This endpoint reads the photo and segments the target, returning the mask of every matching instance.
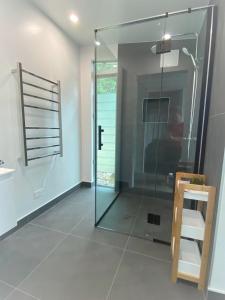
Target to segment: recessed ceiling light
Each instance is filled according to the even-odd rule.
[[[171,35],[170,34],[166,34],[161,38],[164,40],[170,40],[171,39]]]
[[[79,19],[77,15],[73,14],[71,14],[70,17],[71,22],[76,23],[78,23]]]
[[[96,46],[100,46],[102,44],[100,42],[96,40],[95,43]]]

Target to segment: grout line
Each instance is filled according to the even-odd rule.
[[[58,233],[65,235],[67,235],[69,234],[60,230],[45,226],[46,225],[42,225],[37,223],[30,222],[30,223],[27,224],[32,224],[30,225],[34,226],[44,229]]]
[[[139,256],[143,256],[150,259],[164,263],[170,264],[171,262],[170,260],[166,260],[159,258],[149,255],[141,253],[137,251],[129,249],[124,250],[128,253],[139,255]]]
[[[26,280],[43,264],[55,251],[63,242],[67,239],[68,235],[64,235],[66,236],[56,244],[53,248],[41,261],[20,283],[16,286],[14,290],[7,295],[8,296],[3,299],[6,300],[12,295],[15,290],[20,290],[20,287],[25,281]],[[72,232],[87,216],[87,214],[85,214],[77,224],[72,228],[70,232]],[[25,292],[21,289],[21,290],[23,293]],[[39,300],[41,299],[35,298]],[[32,297],[34,297],[33,295]]]
[[[18,288],[15,288],[13,292],[14,294],[15,291],[19,291],[19,292],[32,298],[36,300],[42,300],[39,298],[35,297],[32,295]]]
[[[117,276],[119,272],[120,268],[121,265],[126,252],[126,249],[127,247],[131,236],[129,235],[126,243],[122,253],[118,264],[115,272],[110,286],[106,297],[106,300],[109,300],[111,295],[111,292]]]
[[[49,227],[41,225],[34,223],[28,223],[35,226],[48,230],[65,235],[68,237],[70,236],[85,240],[96,243],[101,245],[106,246],[112,247],[120,250],[124,250],[124,248],[111,244],[103,242],[98,241],[84,236],[72,233],[67,233],[53,229]],[[171,263],[171,261],[155,257],[151,255],[146,254],[130,249],[126,249],[126,252],[134,254],[141,255],[148,258],[158,261],[166,263]],[[151,241],[149,241],[149,243],[154,243]],[[128,237],[127,240],[129,237],[128,235]],[[130,237],[132,237],[131,235]],[[125,244],[126,246],[126,243]]]
[[[13,288],[14,290],[16,287],[17,286],[13,286],[13,285],[9,283],[4,281],[5,280],[0,279],[0,282],[8,286],[9,287]]]
[[[106,246],[110,247],[115,248],[122,251],[125,249],[123,248],[121,248],[121,247],[110,244],[103,242],[102,242],[88,238],[87,237],[74,234],[68,234],[68,236],[74,237],[88,241],[99,244],[99,245]]]
[[[16,291],[18,291],[28,296],[33,298],[34,299],[39,300],[41,299],[37,298],[30,294],[26,292],[21,290],[15,286],[12,286],[14,285],[8,283],[3,280],[0,279],[0,283],[2,283],[7,286],[13,289],[12,290],[10,293],[10,295],[14,293]],[[8,294],[7,297],[9,296]]]
[[[85,240],[96,243],[101,245],[106,246],[112,247],[120,250],[123,250],[124,248],[111,244],[103,242],[98,241],[87,237],[85,236],[79,235],[72,233],[67,233],[53,229],[49,227],[37,224],[33,223],[35,224],[30,223],[34,226],[35,226],[48,230],[65,235],[68,237],[70,236],[73,237]],[[80,224],[80,220],[79,222],[78,226]],[[82,220],[83,222],[83,217]]]

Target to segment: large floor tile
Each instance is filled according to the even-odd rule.
[[[223,294],[209,291],[207,300],[225,300],[225,295]]]
[[[152,242],[147,240],[133,237],[130,237],[127,247],[127,251],[128,250],[140,253],[141,254],[153,257],[157,259],[159,259],[164,260],[169,262],[170,260],[170,247],[166,245],[161,244]]]
[[[0,300],[6,299],[5,298],[6,296],[10,294],[10,293],[13,289],[13,288],[9,286],[2,282],[0,282]]]
[[[114,231],[126,234],[130,234],[132,229],[132,226],[135,220],[135,217],[127,214],[125,215],[117,214],[119,215],[114,214],[114,212],[112,211],[105,216],[99,224],[99,227],[105,228],[107,229],[114,230]]]
[[[110,209],[106,214],[99,224],[100,227],[107,228],[122,233],[130,234],[140,205],[140,201],[137,197],[135,198],[131,193],[131,196],[127,195],[121,194],[117,199]]]
[[[107,230],[99,229],[101,228],[96,228],[94,225],[94,217],[92,213],[91,215],[86,218],[77,226],[73,232],[73,234],[84,237],[97,242],[104,243],[122,248],[125,246],[127,239],[128,241],[128,236],[126,235]]]
[[[114,247],[106,246],[93,242],[69,236],[44,263],[37,268],[30,277],[25,280],[21,286],[21,289],[24,290],[42,300],[105,300],[108,290],[110,286],[119,261],[122,253],[122,251]]]
[[[171,209],[167,209],[163,207],[156,207],[158,208],[145,209],[147,208],[142,208],[137,215],[131,234],[135,236],[143,238],[152,240],[155,239],[165,242],[170,242],[171,238],[172,220],[172,211]],[[150,224],[148,221],[148,214],[150,213],[155,214],[160,216],[160,225]]]
[[[22,281],[41,261],[56,245],[58,242],[64,238],[64,235],[29,224],[24,227],[6,239],[0,242],[0,280],[2,280],[13,285],[16,285]]]
[[[8,297],[7,296],[7,300],[39,300],[39,299],[34,297],[30,295],[28,295],[20,291],[16,290]]]
[[[109,298],[111,300],[182,300],[203,300],[203,295],[196,289],[198,288],[180,282],[176,284],[173,284],[170,279],[170,264],[162,262],[156,261],[148,257],[130,253],[126,253],[123,260],[118,273]]]
[[[99,225],[101,227],[110,229],[122,233],[130,234],[137,237],[150,240],[157,239],[166,242],[170,242],[172,222],[172,202],[166,199],[161,199],[149,197],[145,195],[141,195],[134,193],[128,193],[124,192],[126,193],[121,193],[115,202],[109,210],[101,221]],[[161,221],[159,226],[148,223],[148,214],[150,213],[160,215]]]
[[[73,200],[71,201],[64,200],[56,206],[38,217],[32,221],[32,223],[41,225],[52,229],[61,231],[66,233],[70,232],[75,225],[79,223],[82,218],[89,212],[89,206],[87,202],[78,202]]]
[[[93,202],[94,204],[94,196],[95,196],[94,192],[94,188],[80,188],[80,189],[72,193],[66,197],[63,201],[59,202],[59,204],[58,205],[71,202],[73,203],[76,202]]]

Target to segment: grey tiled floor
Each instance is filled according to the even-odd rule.
[[[122,192],[118,197],[111,207],[109,211],[105,214],[104,218],[100,221],[99,226],[103,228],[109,228],[121,233],[126,233],[138,237],[151,240],[155,239],[160,240],[166,242],[170,242],[171,237],[172,217],[172,206],[173,204],[171,200],[164,199],[154,198],[148,196],[135,193]],[[161,221],[159,226],[151,224],[147,222],[147,215],[151,213],[161,216]]]
[[[6,239],[0,242],[0,300],[82,300],[190,300],[203,300],[202,294],[194,287],[182,282],[175,285],[170,282],[170,266],[169,247],[129,236],[93,228],[94,221],[93,216],[94,206],[93,191],[89,189],[82,189],[68,197],[57,205],[34,220]]]

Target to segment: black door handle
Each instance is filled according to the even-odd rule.
[[[103,130],[102,128],[99,124],[98,129],[98,150],[102,150],[103,143],[102,142],[102,133],[104,132],[104,128]]]

